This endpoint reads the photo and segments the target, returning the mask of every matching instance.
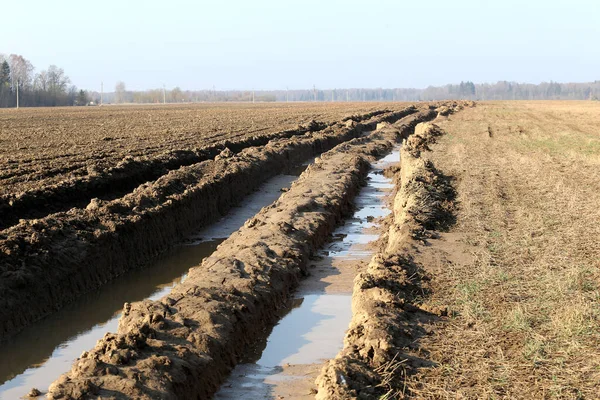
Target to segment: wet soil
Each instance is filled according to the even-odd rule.
[[[199,227],[213,222],[240,201],[266,179],[360,134],[382,120],[398,118],[415,111],[413,107],[395,114],[386,115],[358,124],[353,121],[298,137],[273,140],[267,146],[246,149],[237,154],[225,151],[214,159],[172,171],[154,182],[143,185],[122,198],[111,201],[94,200],[84,209],[73,209],[68,212],[54,214],[39,220],[25,221],[16,226],[0,232],[0,294],[0,341],[41,317],[55,311],[88,291],[93,290],[126,271],[142,265]]]
[[[198,268],[192,269],[186,280],[158,302],[145,302],[127,305],[116,335],[107,335],[96,347],[78,360],[69,374],[63,376],[50,387],[50,397],[105,396],[109,394],[141,398],[162,397],[206,397],[214,392],[222,378],[243,354],[243,349],[269,325],[306,269],[309,256],[326,241],[336,224],[348,210],[368,166],[367,158],[390,150],[390,140],[377,136],[349,141],[321,157],[275,204],[264,209],[218,247],[217,251]],[[138,384],[130,385],[132,374],[145,376]]]
[[[342,348],[343,338],[352,316],[351,305],[352,283],[361,265],[365,264],[374,254],[374,242],[380,237],[380,221],[392,212],[387,206],[394,185],[391,180],[383,175],[383,170],[392,163],[399,162],[399,152],[395,151],[374,164],[371,172],[367,175],[366,184],[356,198],[354,214],[332,233],[332,241],[320,250],[309,265],[309,276],[302,280],[291,301],[292,306],[273,329],[268,336],[260,340],[249,352],[252,356],[238,364],[216,394],[214,399],[238,399],[242,398],[263,399],[303,399],[313,398],[316,391],[314,382],[320,371],[323,362],[332,357]]]
[[[414,134],[408,138],[401,151],[400,171],[396,170],[395,182],[399,185],[393,203],[393,217],[390,221],[385,243],[371,260],[367,268],[358,275],[355,281],[352,299],[353,317],[348,331],[344,339],[344,349],[324,366],[317,380],[317,399],[353,399],[405,398],[405,377],[420,367],[429,366],[429,362],[418,350],[418,340],[430,333],[425,327],[448,313],[443,307],[419,308],[419,301],[428,291],[428,277],[413,255],[419,245],[439,236],[437,231],[446,229],[453,223],[454,191],[450,179],[437,170],[431,161],[420,157],[442,132],[435,124],[421,124],[416,126]]]
[[[216,249],[217,245],[242,226],[245,221],[255,215],[261,208],[270,204],[280,196],[282,189],[287,188],[308,165],[304,164],[287,171],[296,175],[279,175],[270,179],[218,222],[193,235],[181,245],[175,247],[149,267],[127,273],[103,287],[98,291],[82,297],[77,303],[68,306],[51,317],[42,320],[0,345],[0,352],[7,361],[0,364],[0,400],[21,397],[33,387],[41,389],[48,387],[59,373],[67,372],[76,358],[102,338],[107,331],[116,331],[124,302],[140,301],[147,298],[156,300],[168,294],[175,285],[182,282],[190,268],[199,264]],[[36,342],[36,346],[29,345]]]
[[[159,300],[125,305],[117,334],[107,334],[92,351],[83,353],[71,370],[52,385],[50,397],[64,398],[117,397],[156,398],[205,397],[212,394],[222,379],[242,356],[243,348],[272,322],[302,275],[306,275],[310,256],[325,242],[333,228],[350,209],[351,203],[371,157],[382,154],[391,147],[391,142],[406,137],[417,122],[431,118],[437,114],[428,108],[415,116],[404,118],[395,131],[346,142],[320,158],[283,197],[270,207],[264,209],[217,249],[199,268],[193,268],[185,281]],[[186,227],[191,222],[184,218],[190,214],[190,209],[180,217],[170,218],[171,222]],[[229,183],[245,185],[248,179],[240,178],[238,169]],[[285,155],[297,159],[298,154],[307,154],[296,148]],[[258,167],[261,172],[271,171],[269,162]],[[158,229],[169,227],[160,221],[154,221]],[[228,156],[218,160],[228,166],[230,161]],[[378,124],[376,120],[362,125],[366,127]],[[212,182],[216,174],[205,181]]]
[[[381,121],[395,120],[415,112],[416,107],[408,107],[398,112],[385,113],[359,123],[351,119],[326,129],[291,138],[272,140],[264,147],[243,149],[238,155],[226,149],[214,159],[171,171],[153,182],[143,184],[124,197],[110,201],[92,199],[85,209],[73,209],[37,220],[22,221],[17,225],[0,232],[0,341],[45,315],[54,312],[83,294],[100,286],[126,271],[140,266],[188,235],[199,227],[215,221],[267,179],[340,143],[359,136],[366,130],[373,129]]]

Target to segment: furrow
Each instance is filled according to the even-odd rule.
[[[73,301],[80,295],[98,287],[128,270],[144,264],[182,238],[217,219],[268,178],[350,139],[355,138],[381,121],[398,119],[417,111],[413,106],[401,111],[384,114],[361,123],[351,121],[301,136],[274,140],[262,147],[253,147],[242,150],[237,154],[225,151],[214,159],[171,171],[153,182],[142,185],[124,197],[110,201],[94,200],[84,209],[73,209],[37,220],[25,221],[0,233],[0,340],[13,334],[25,326]]]
[[[374,255],[367,268],[355,278],[352,299],[353,318],[344,340],[344,347],[333,360],[326,363],[316,381],[318,388],[317,399],[360,399],[404,398],[404,379],[411,369],[422,361],[407,354],[406,350],[412,348],[415,339],[427,333],[416,320],[415,313],[433,315],[415,305],[423,290],[419,282],[427,279],[419,266],[414,263],[411,255],[413,241],[424,241],[445,223],[453,197],[453,190],[446,178],[436,170],[432,163],[420,156],[440,132],[436,125],[427,123],[418,125],[415,133],[406,141],[401,150],[399,171],[395,168],[398,189],[393,203],[393,218],[389,224],[389,230],[385,236],[381,250]],[[459,103],[452,112],[457,111],[462,107]]]
[[[191,269],[187,279],[159,301],[146,301],[126,305],[116,334],[109,333],[96,346],[76,361],[71,371],[58,379],[49,389],[49,398],[136,398],[143,399],[210,398],[245,350],[262,331],[275,322],[277,310],[284,306],[291,292],[306,271],[307,262],[310,256],[327,241],[334,228],[352,208],[352,200],[357,193],[374,157],[383,155],[417,123],[434,117],[436,112],[428,108],[403,119],[399,129],[383,134],[378,132],[340,144],[312,164],[278,201],[265,208],[222,244],[199,266]],[[386,117],[369,123],[375,125],[385,119],[394,120]]]

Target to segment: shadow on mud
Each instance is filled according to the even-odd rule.
[[[93,347],[98,339],[107,331],[116,331],[120,314],[124,303],[142,300],[149,297],[158,296],[182,280],[189,269],[198,264],[199,260],[210,255],[224,239],[220,239],[191,246],[179,246],[161,257],[149,267],[142,270],[130,271],[97,291],[81,297],[80,301],[65,308],[29,327],[0,345],[2,360],[0,364],[0,399],[11,395],[11,390],[19,388],[21,392],[17,397],[22,396],[33,386],[43,389],[42,382],[48,386],[60,371],[66,371],[83,350]]]
[[[424,229],[422,232],[417,232],[413,237],[417,239],[423,239],[435,237],[435,232],[426,232],[431,231],[447,232],[456,222],[456,198],[457,194],[454,188],[454,177],[446,175],[436,168],[429,160],[425,164],[427,169],[431,174],[419,177],[419,181],[426,186],[428,200],[420,204],[421,209],[415,219]]]
[[[188,238],[183,245],[176,246],[145,268],[128,272],[92,293],[81,297],[78,301],[28,327],[10,339],[0,344],[0,400],[18,398],[24,395],[33,387],[43,390],[60,374],[69,370],[73,361],[84,351],[94,347],[97,341],[107,332],[116,332],[121,311],[125,302],[134,302],[149,298],[159,298],[169,292],[173,286],[184,279],[189,269],[199,265],[203,259],[211,254],[221,242],[263,207],[271,203],[279,197],[282,188],[288,187],[312,160],[289,169],[286,175],[278,175],[268,181],[220,220]]]

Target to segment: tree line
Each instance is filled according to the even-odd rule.
[[[47,69],[37,72],[31,62],[20,55],[12,54],[8,55],[0,54],[0,107],[17,107],[17,99],[20,106],[30,107],[45,106],[60,106],[83,105],[88,104],[88,93],[83,90],[78,90],[76,86],[71,84],[71,80],[65,73],[63,69],[51,64]]]
[[[114,92],[104,93],[93,91],[78,90],[65,73],[63,69],[53,65],[44,70],[37,72],[31,62],[20,55],[12,54],[8,56],[0,54],[0,107],[16,107],[18,94],[19,106],[65,106],[107,103],[119,104],[128,103],[146,104],[152,103],[213,102],[289,102],[393,101],[425,101],[455,99],[484,100],[594,100],[600,99],[600,81],[576,83],[543,82],[539,84],[532,84],[504,81],[478,84],[468,81],[440,86],[430,86],[424,89],[403,88],[389,89],[380,88],[370,89],[357,88],[347,89],[305,89],[264,91],[238,90],[183,90],[178,87],[172,89],[160,88],[141,91],[127,90],[125,82],[116,83]]]
[[[276,102],[294,101],[311,102],[348,101],[352,102],[369,101],[430,101],[456,99],[479,100],[600,100],[600,81],[584,83],[568,83],[546,82],[535,84],[501,81],[494,84],[476,84],[470,81],[464,81],[457,84],[450,84],[442,86],[431,86],[424,89],[412,89],[408,88],[390,89],[379,88],[373,89],[322,89],[257,91],[241,90],[183,90],[178,87],[171,89],[160,88],[142,91],[128,91],[124,82],[117,83],[114,92],[104,94],[104,103],[164,103],[199,102]],[[93,98],[99,98],[99,93],[94,93]]]

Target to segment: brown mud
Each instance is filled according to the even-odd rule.
[[[124,302],[141,301],[145,299],[158,299],[169,293],[174,285],[184,280],[189,269],[200,264],[205,256],[210,256],[217,246],[263,208],[277,200],[284,189],[289,187],[313,160],[293,171],[293,175],[278,175],[267,181],[256,191],[249,195],[223,218],[193,234],[182,243],[165,252],[142,269],[131,270],[99,288],[82,296],[57,312],[36,322],[0,344],[0,354],[5,362],[0,364],[0,400],[18,398],[32,388],[46,388],[61,374],[70,370],[73,362],[84,351],[89,349],[108,332],[116,332]]]
[[[124,196],[142,183],[155,180],[173,170],[208,160],[213,159],[226,149],[236,154],[249,147],[263,146],[276,139],[289,138],[323,130],[336,124],[336,122],[326,123],[313,120],[308,123],[292,129],[266,134],[222,140],[212,144],[192,149],[171,150],[151,156],[125,157],[114,166],[105,169],[89,167],[85,176],[71,178],[52,184],[21,192],[0,195],[0,230],[19,223],[21,219],[43,218],[49,214],[68,210],[74,207],[85,207],[94,197],[103,200],[111,200]],[[378,110],[367,113],[344,118],[342,122],[352,120],[358,123],[392,111],[388,110]]]
[[[423,326],[424,322],[434,320],[447,313],[444,309],[426,310],[418,307],[420,297],[426,293],[428,277],[413,256],[416,246],[436,237],[453,223],[453,201],[455,194],[448,177],[444,176],[431,162],[421,156],[441,132],[435,124],[425,123],[417,126],[414,134],[406,140],[401,150],[400,170],[396,170],[395,180],[399,186],[393,203],[393,214],[388,233],[382,237],[381,248],[368,265],[355,279],[352,300],[353,317],[344,341],[344,349],[324,366],[316,382],[318,387],[317,399],[378,399],[404,398],[404,379],[411,371],[429,363],[411,351],[420,337],[430,334]],[[443,115],[454,111],[450,109],[439,113]]]
[[[418,110],[413,106],[397,112],[384,113],[362,123],[349,120],[323,130],[289,138],[276,139],[261,147],[250,147],[236,154],[225,150],[214,159],[183,167],[170,172],[153,182],[143,184],[122,198],[109,201],[94,199],[84,208],[52,214],[42,219],[25,221],[0,232],[0,341],[82,295],[129,270],[141,266],[194,231],[216,220],[267,179],[361,134],[372,129],[381,121],[394,121]]]
[[[75,363],[72,370],[57,380],[49,389],[49,398],[206,398],[212,395],[252,341],[273,323],[279,309],[285,304],[291,291],[305,273],[309,257],[328,240],[330,233],[352,207],[352,200],[368,170],[371,157],[384,154],[392,147],[394,140],[408,136],[418,122],[433,118],[436,114],[431,108],[403,119],[398,132],[391,135],[376,133],[341,144],[325,154],[306,170],[298,181],[274,204],[264,209],[218,247],[214,254],[197,267],[191,269],[187,279],[163,299],[126,305],[117,334],[107,334],[93,350],[85,353]]]
[[[359,270],[368,263],[376,249],[376,245],[383,219],[392,211],[388,205],[394,186],[393,182],[382,174],[386,167],[399,161],[399,151],[394,151],[374,163],[366,178],[366,184],[355,199],[355,213],[333,232],[331,242],[322,247],[311,261],[308,269],[309,275],[303,279],[293,294],[292,308],[265,337],[260,339],[255,351],[248,351],[215,395],[216,400],[237,399],[292,399],[297,400],[314,398],[315,382],[324,361],[334,357],[342,347],[344,335],[352,316],[351,304],[352,282]]]
[[[16,195],[20,193],[103,173],[128,158],[157,159],[181,152],[191,152],[220,143],[235,143],[254,137],[269,136],[278,132],[295,130],[302,126],[309,126],[313,120],[329,126],[351,115],[371,117],[386,110],[395,111],[405,108],[408,104],[358,103],[301,104],[295,103],[256,104],[231,103],[194,104],[91,107],[4,109],[0,111],[0,195]]]

